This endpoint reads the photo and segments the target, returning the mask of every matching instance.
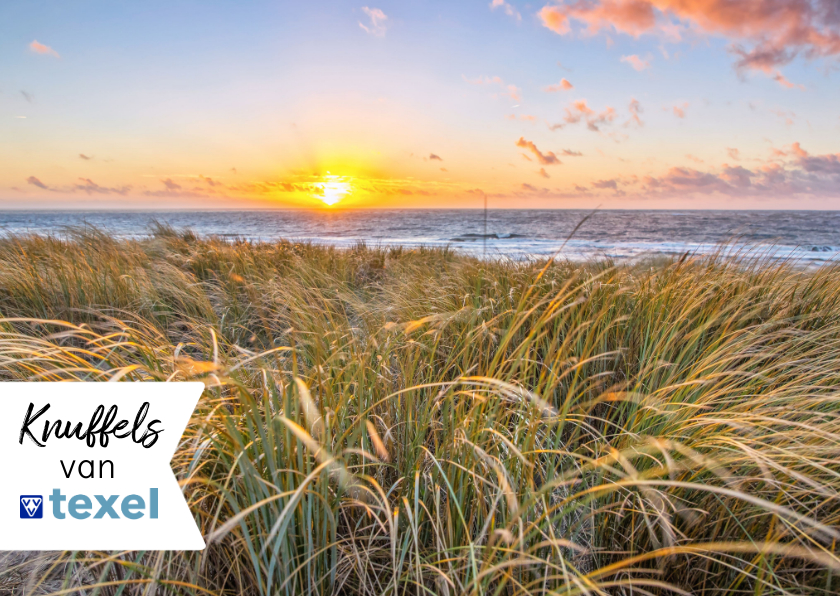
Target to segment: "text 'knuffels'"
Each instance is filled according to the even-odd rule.
[[[45,447],[48,440],[52,437],[59,439],[75,439],[84,441],[88,447],[94,447],[98,444],[106,448],[112,435],[116,439],[129,438],[135,443],[149,449],[157,442],[158,436],[164,429],[155,427],[162,422],[157,418],[146,423],[150,403],[144,401],[131,422],[127,419],[118,419],[118,405],[111,405],[106,412],[104,405],[97,406],[87,423],[58,419],[51,421],[45,418],[43,422],[43,432],[37,437],[37,420],[51,408],[49,402],[34,414],[34,404],[30,403],[22,424],[19,436],[19,444],[23,444],[24,436],[29,437],[38,447]]]

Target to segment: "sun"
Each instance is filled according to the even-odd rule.
[[[328,206],[332,206],[336,204],[352,191],[349,182],[342,181],[340,176],[332,175],[328,173],[324,177],[327,181],[316,184],[323,192],[316,197]]]

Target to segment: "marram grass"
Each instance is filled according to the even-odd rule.
[[[840,267],[805,270],[758,253],[661,260],[637,265],[482,262],[442,250],[336,249],[303,244],[225,242],[159,227],[149,240],[117,240],[94,230],[72,232],[64,238],[13,237],[0,240],[0,380],[204,381],[206,389],[172,464],[209,548],[202,552],[45,553],[36,558],[8,554],[0,572],[0,592],[102,595],[365,595],[686,594],[834,594],[840,592]]]

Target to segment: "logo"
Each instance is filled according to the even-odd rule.
[[[24,519],[43,518],[43,499],[41,495],[20,495],[20,518]]]
[[[67,382],[43,383],[0,382],[0,453],[4,454],[0,490],[0,551],[115,551],[202,550],[206,545],[192,512],[170,464],[205,385],[200,382],[143,382],[133,383]],[[14,500],[19,502],[19,515],[15,517]],[[6,593],[0,576],[0,596]]]

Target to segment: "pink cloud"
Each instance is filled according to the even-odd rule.
[[[536,116],[527,114],[522,114],[518,116],[518,118],[516,114],[509,114],[505,116],[505,119],[513,121],[519,120],[534,123],[539,119]]]
[[[672,167],[661,177],[645,176],[642,189],[648,193],[684,195],[688,193],[718,193],[736,196],[765,196],[774,198],[784,196],[840,196],[840,153],[834,154],[812,155],[797,142],[782,150],[773,150],[776,158],[791,158],[785,163],[766,163],[753,169],[725,164],[719,168],[706,171],[682,167]]]
[[[541,176],[545,178],[550,178],[550,175],[546,172],[545,168],[541,168],[537,173]]]
[[[656,24],[656,14],[650,2],[635,0],[604,0],[600,1],[580,1],[572,4],[546,5],[538,14],[544,25],[559,34],[569,33],[571,20],[579,21],[587,26],[587,33],[594,34],[603,29],[610,29],[636,37],[653,29]]]
[[[609,179],[607,180],[600,180],[592,183],[592,187],[600,189],[610,189],[617,190],[617,181],[614,179]]]
[[[647,34],[656,35],[673,40],[680,39],[682,30],[689,30],[703,35],[723,37],[731,41],[730,51],[737,57],[736,67],[740,70],[761,70],[768,73],[780,65],[787,64],[799,55],[809,59],[840,56],[840,22],[836,0],[579,0],[571,3],[546,4],[537,14],[543,25],[561,36],[570,33],[572,21],[582,25],[586,34],[593,35],[603,30],[637,37]]]
[[[26,179],[28,184],[33,185],[44,190],[51,190],[50,188],[36,177],[35,176],[31,176]]]
[[[540,192],[540,189],[530,184],[526,183],[521,183],[520,187],[523,191],[530,192]]]
[[[799,142],[794,142],[790,148],[790,153],[796,157],[796,164],[807,172],[811,173],[832,174],[840,179],[840,153],[836,154],[827,154],[819,156],[814,156],[802,148]]]
[[[740,166],[731,167],[727,165],[725,165],[721,174],[720,178],[736,188],[745,188],[751,186],[751,179],[757,174]]]
[[[502,85],[503,83],[502,79],[497,76],[492,77],[484,76],[480,76],[475,79],[464,79],[469,83],[473,85],[477,85],[496,84]]]
[[[790,152],[800,158],[805,158],[809,156],[808,152],[801,148],[800,142],[796,142],[791,145]]]
[[[511,84],[506,86],[506,92],[501,95],[507,95],[511,99],[515,101],[521,101],[521,90],[516,86]]]
[[[629,108],[628,108],[631,116],[626,125],[631,122],[635,122],[639,127],[644,126],[644,123],[641,118],[641,114],[643,110],[639,101],[634,98],[630,100]]]
[[[571,104],[572,110],[576,112],[580,115],[589,115],[595,113],[592,109],[588,107],[587,101],[584,99],[580,100],[576,100]],[[567,107],[567,113],[569,110]]]
[[[505,14],[519,21],[521,20],[521,14],[510,4],[504,0],[493,0],[490,4],[491,11],[497,8],[502,8]]]
[[[570,31],[569,22],[569,18],[564,10],[566,6],[554,6],[546,5],[539,11],[538,15],[544,26],[559,34],[565,34]]]
[[[776,108],[768,110],[769,112],[774,114],[783,120],[788,127],[794,124],[795,113],[791,111],[789,112]]]
[[[516,146],[530,151],[536,157],[540,164],[545,165],[558,165],[562,163],[553,152],[549,151],[545,153],[541,152],[532,141],[525,140],[524,137],[520,137],[520,139],[516,142]]]
[[[55,50],[49,46],[40,43],[36,40],[33,40],[29,45],[30,50],[36,53],[46,55],[50,55],[55,57],[60,58],[59,54]]]
[[[626,62],[633,68],[637,71],[642,71],[650,67],[650,59],[645,60],[634,54],[634,55],[621,56],[621,62]]]
[[[783,87],[789,89],[797,88],[803,90],[806,88],[803,85],[790,82],[781,72],[777,71],[773,77],[773,80]]]
[[[680,106],[677,105],[673,106],[672,110],[675,116],[682,119],[686,116],[685,110],[688,108],[689,104],[688,101]]]
[[[382,10],[377,8],[372,9],[366,6],[361,9],[368,17],[370,22],[367,25],[359,21],[359,25],[366,33],[376,36],[381,37],[385,35],[387,28],[387,24],[386,22],[388,18]]]
[[[512,84],[505,84],[501,78],[497,76],[490,77],[486,76],[481,76],[475,79],[469,79],[463,77],[466,82],[473,85],[497,85],[505,89],[505,92],[500,95],[506,96],[515,101],[521,101],[521,89]]]
[[[725,188],[719,177],[711,173],[703,172],[690,168],[672,167],[662,179],[663,182],[677,188],[688,189],[688,188],[701,189],[708,189],[712,190]]]
[[[114,194],[125,195],[133,188],[129,185],[118,187],[102,187],[88,178],[78,178],[80,184],[76,184],[72,189],[85,192],[89,195],[96,194]]]
[[[731,159],[736,160],[736,161],[740,160],[740,153],[738,149],[736,148],[727,148],[727,153]]]
[[[560,82],[554,85],[550,85],[544,88],[544,91],[549,92],[567,91],[573,88],[573,86],[567,79],[563,78]]]
[[[548,127],[552,130],[557,130],[571,124],[576,124],[582,121],[586,122],[588,128],[593,131],[598,132],[603,124],[611,123],[615,119],[616,115],[615,109],[608,106],[602,112],[597,113],[589,107],[585,99],[573,101],[565,110],[566,114],[561,123],[555,124]]]

